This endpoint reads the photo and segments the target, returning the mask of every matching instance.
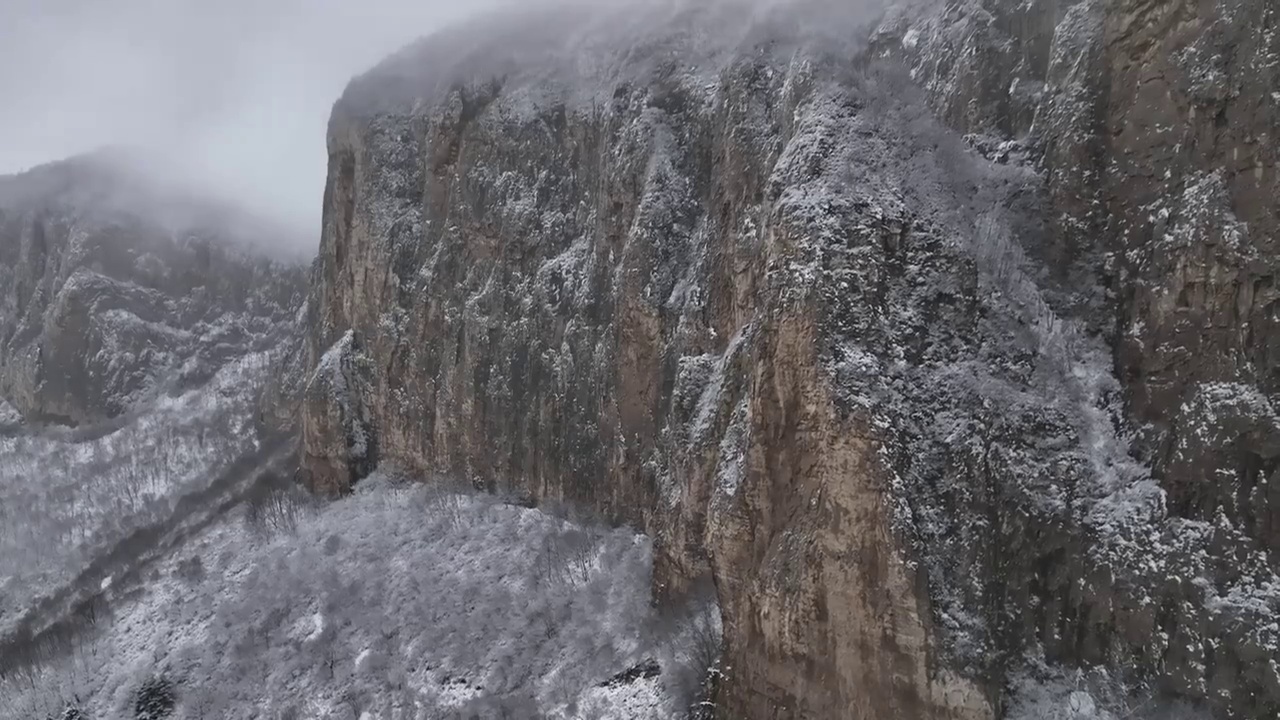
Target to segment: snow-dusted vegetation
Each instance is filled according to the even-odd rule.
[[[0,684],[0,718],[57,717],[71,706],[91,717],[141,717],[141,700],[172,704],[173,718],[670,718],[694,698],[718,643],[718,613],[694,596],[660,619],[649,607],[650,550],[647,538],[480,497],[443,491],[438,485],[404,484],[379,473],[362,484],[356,495],[323,507],[306,503],[286,485],[197,536],[155,566],[135,588],[122,589],[113,620],[68,642],[56,658],[38,668],[6,673]]]
[[[1178,701],[1135,695],[1136,688],[1100,668],[1085,670],[1065,671],[1038,664],[1031,672],[1015,676],[1012,683],[1010,701],[1006,717],[1010,720],[1203,720],[1206,716],[1202,710]]]
[[[1265,141],[1280,95],[1223,90],[1275,85],[1273,0],[1192,3],[1163,19],[1136,1],[900,0],[872,32],[865,0],[672,0],[497,18],[418,42],[358,79],[334,108],[324,228],[304,307],[301,270],[212,251],[223,232],[187,232],[194,204],[166,199],[167,217],[117,226],[121,211],[149,215],[161,196],[130,191],[96,162],[33,170],[32,199],[1,191],[0,280],[0,720],[11,718],[678,718],[744,717],[956,717],[1016,720],[1267,720],[1280,717],[1280,391],[1276,347],[1274,156]],[[600,516],[529,506],[570,497]],[[397,463],[459,479],[408,477]]]
[[[110,423],[73,429],[24,425],[14,412],[0,435],[0,718],[322,717],[446,718],[450,717],[675,718],[702,698],[719,651],[719,614],[708,594],[690,595],[659,614],[650,603],[651,550],[646,536],[501,502],[499,498],[446,490],[447,482],[412,483],[381,472],[361,483],[356,495],[327,506],[317,502],[289,479],[289,441],[255,422],[268,382],[281,382],[279,348],[230,361],[203,387],[167,394]]]
[[[161,396],[148,408],[98,429],[16,429],[0,438],[0,638],[11,631],[91,565],[112,554],[133,555],[120,547],[141,532],[164,527],[174,520],[184,499],[204,494],[239,457],[258,449],[262,439],[250,421],[253,403],[269,368],[269,353],[252,353],[228,364],[205,386],[172,396]],[[103,568],[101,581],[111,574]]]

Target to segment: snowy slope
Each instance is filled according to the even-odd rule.
[[[575,523],[488,498],[440,492],[375,476],[356,495],[324,507],[298,505],[296,521],[266,532],[237,515],[207,530],[155,566],[141,585],[122,594],[111,623],[77,640],[63,655],[34,675],[0,679],[0,718],[22,718],[57,712],[74,700],[91,717],[128,717],[138,688],[151,676],[172,681],[178,718],[394,718],[509,717],[655,719],[673,717],[675,702],[700,680],[698,643],[714,637],[716,616],[693,604],[689,616],[660,622],[649,607],[650,546],[644,536]]]
[[[250,421],[254,404],[270,365],[270,353],[254,353],[228,364],[207,385],[175,396],[163,396],[145,411],[94,432],[28,429],[0,439],[0,639],[7,635],[45,599],[52,597],[98,559],[108,555],[138,531],[171,523],[185,497],[201,494],[243,455],[257,451],[267,440]]]

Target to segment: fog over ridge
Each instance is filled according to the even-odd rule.
[[[350,78],[411,41],[494,1],[460,3],[434,0],[5,0],[0,18],[0,174],[14,173],[106,146],[129,147],[182,174],[182,181],[299,229],[301,236],[317,237],[326,161],[324,135],[330,107]]]
[[[553,20],[559,14],[647,4],[651,11],[638,27],[613,27],[611,35],[620,39],[654,29],[642,26],[680,17],[681,10],[720,4],[748,6],[753,16],[782,10],[784,16],[802,15],[815,7],[862,12],[880,0],[443,0],[4,0],[0,22],[0,176],[110,146],[123,149],[161,176],[289,227],[310,251],[318,237],[326,167],[325,132],[331,108],[351,79],[365,73],[396,52],[464,21],[460,48],[491,21],[479,16],[496,8],[512,25],[545,12],[546,21],[566,34],[563,55],[576,52],[572,29]],[[807,28],[822,33],[821,24]]]

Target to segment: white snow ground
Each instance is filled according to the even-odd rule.
[[[374,475],[356,495],[330,505],[304,509],[295,529],[268,535],[251,531],[238,514],[208,529],[153,569],[146,581],[114,609],[114,621],[72,643],[67,652],[32,675],[0,679],[0,719],[56,716],[75,698],[90,718],[132,717],[135,689],[150,676],[168,677],[177,687],[176,718],[440,718],[463,717],[656,719],[676,716],[674,697],[703,673],[690,667],[697,622],[712,622],[702,605],[674,620],[659,620],[650,609],[650,546],[645,536],[573,523],[535,510],[501,504],[493,498],[451,494]],[[614,675],[652,659],[662,667],[660,675],[609,684]]]

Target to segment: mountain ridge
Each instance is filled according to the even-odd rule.
[[[141,167],[122,159],[122,151],[106,151],[49,164],[6,179],[0,204],[0,394],[28,419],[73,424],[93,423],[121,415],[168,385],[197,382],[215,372],[227,359],[276,342],[276,326],[292,320],[304,292],[305,274],[298,260],[267,256],[280,245],[283,230],[224,205],[169,187]]]
[[[262,254],[280,231],[212,201],[154,185],[146,168],[109,151],[0,178],[0,423],[3,592],[21,600],[4,627],[50,625],[36,643],[16,634],[20,671],[0,670],[16,718],[63,706],[72,688],[91,688],[93,712],[125,712],[143,687],[168,687],[181,713],[540,713],[555,719],[624,713],[721,718],[1271,720],[1280,710],[1280,293],[1275,289],[1280,95],[1255,91],[1280,82],[1280,9],[1265,0],[928,0],[840,5],[818,0],[664,0],[517,10],[428,36],[354,80],[332,109],[320,248],[311,268]],[[190,543],[144,561],[173,578],[111,586],[99,564],[136,561],[129,532],[176,531],[194,499],[220,498]],[[493,622],[473,639],[456,622],[476,604],[541,629],[519,635],[519,663]],[[126,622],[90,627],[54,612],[82,595],[118,602]],[[314,608],[277,586],[240,585],[255,557],[309,591]],[[415,575],[385,572],[417,559],[451,599],[446,622]],[[363,612],[381,605],[431,618],[404,635]],[[474,580],[487,557],[536,597],[533,614],[507,583]],[[578,617],[612,630],[602,639],[569,638],[553,617]],[[284,437],[297,439],[259,478],[236,474]],[[282,475],[297,461],[296,480],[335,502],[322,508],[299,496]],[[270,690],[239,684],[240,661],[258,662]],[[237,588],[225,597],[202,594],[206,568]],[[163,607],[175,616],[137,635],[138,622]],[[24,531],[57,538],[36,547],[7,521],[22,514]],[[103,672],[80,679],[86,643]],[[258,645],[217,629],[241,621]]]

